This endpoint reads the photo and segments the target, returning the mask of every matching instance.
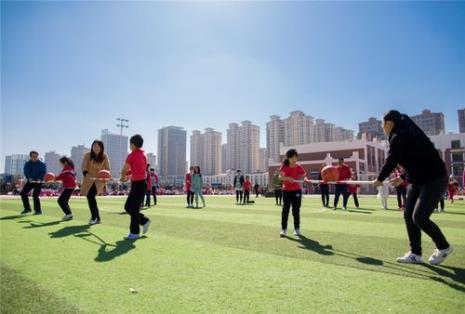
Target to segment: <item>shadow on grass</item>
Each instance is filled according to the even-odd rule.
[[[366,214],[372,214],[372,212],[368,211],[358,210],[350,209],[346,210],[351,213]]]
[[[318,241],[312,240],[308,238],[303,235],[302,234],[299,238],[295,238],[287,237],[286,235],[286,238],[292,241],[298,242],[303,245],[299,248],[310,250],[322,255],[335,255],[332,251],[333,247],[330,245],[321,245]]]
[[[0,220],[12,220],[20,218],[24,218],[26,216],[24,215],[12,215],[10,216],[5,216],[0,218]]]
[[[121,240],[116,242],[115,241],[115,245],[101,245],[98,251],[98,255],[94,260],[97,262],[107,262],[127,253],[137,247],[133,243],[138,240]],[[106,248],[110,246],[110,249]]]
[[[25,229],[39,228],[43,227],[47,227],[57,225],[61,223],[62,221],[63,220],[59,220],[45,223],[32,221],[30,220],[22,220],[24,221],[19,221],[19,223],[29,223],[29,225],[22,227]]]
[[[89,229],[90,225],[86,224],[87,225],[69,226],[68,226],[54,232],[50,232],[49,234],[51,238],[61,238],[73,235],[79,233],[87,231]]]
[[[401,271],[407,273],[411,276],[417,278],[429,280],[433,280],[446,285],[465,294],[465,269],[461,268],[446,266],[435,266],[428,264],[409,265],[397,263],[369,257],[358,257],[354,254],[338,250],[334,250],[334,254],[349,258],[353,258],[357,261],[364,264],[383,267],[392,271]],[[442,277],[438,277],[422,271],[417,267],[424,267],[435,272]],[[444,278],[450,279],[452,281],[445,280]]]
[[[94,260],[94,261],[99,262],[108,262],[118,257],[123,255],[136,248],[134,242],[138,240],[121,240],[114,243],[116,244],[109,243],[97,235],[91,232],[86,232],[82,233],[73,235],[76,237],[99,246],[98,253]],[[146,238],[144,235],[140,239]]]

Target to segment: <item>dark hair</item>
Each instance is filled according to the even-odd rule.
[[[91,161],[94,161],[99,163],[103,162],[104,158],[104,145],[103,141],[99,140],[94,140],[91,145],[90,158]],[[97,144],[100,148],[100,152],[97,156],[93,150],[94,143],[95,144]]]
[[[134,145],[135,147],[140,148],[143,146],[143,139],[141,135],[137,134],[135,135],[133,135],[130,139],[130,143]]]
[[[62,164],[72,166],[70,167],[74,168],[74,164],[72,160],[68,157],[64,156],[59,159],[59,160]]]
[[[241,170],[239,169],[235,172],[241,172]]]
[[[155,169],[154,168],[150,168],[150,171],[155,171]]]
[[[192,166],[190,166],[189,170],[193,170],[195,168]]]
[[[33,150],[31,151],[30,151],[29,156],[30,158],[33,154],[38,155],[39,155],[37,151]]]
[[[431,141],[428,137],[418,125],[407,115],[403,114],[396,110],[390,110],[384,115],[383,120],[385,122],[390,121],[394,122],[394,128],[397,130],[401,130],[415,136],[415,137],[425,139],[431,142]]]
[[[298,156],[298,154],[296,150],[294,149],[289,149],[286,153],[286,157],[283,162],[283,165],[288,166],[290,165],[289,158],[291,158],[295,156]]]
[[[340,157],[339,159],[338,157],[338,161],[340,161],[344,162],[344,158]]]

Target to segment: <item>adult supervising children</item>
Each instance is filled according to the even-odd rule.
[[[437,265],[443,262],[453,251],[453,247],[449,244],[441,230],[430,218],[436,205],[447,189],[448,179],[446,168],[438,152],[426,134],[406,115],[392,109],[383,118],[383,128],[389,142],[389,151],[384,165],[378,177],[374,182],[375,187],[382,186],[384,181],[399,164],[404,168],[411,187],[408,191],[406,204],[404,212],[404,217],[411,250],[396,260],[401,263],[423,263],[421,239],[421,230],[430,236],[437,247],[429,258],[430,264]],[[395,178],[391,182],[396,186],[402,183],[402,178]]]

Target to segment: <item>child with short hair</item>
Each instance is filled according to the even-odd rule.
[[[58,199],[58,203],[65,215],[62,219],[64,221],[68,221],[73,219],[73,215],[70,207],[68,202],[73,193],[75,189],[76,184],[75,180],[76,178],[76,174],[74,170],[74,165],[73,161],[69,158],[63,155],[59,160],[63,168],[61,172],[54,180],[63,182],[63,190]]]
[[[123,182],[127,181],[126,174],[131,173],[131,188],[125,204],[125,211],[131,216],[130,225],[130,232],[124,239],[133,240],[140,238],[140,226],[143,226],[143,234],[147,234],[151,221],[140,212],[140,204],[143,202],[146,191],[147,184],[146,180],[147,158],[143,150],[141,149],[143,145],[143,139],[141,135],[137,134],[130,138],[130,148],[131,152],[128,156],[122,170],[120,180]]]
[[[243,199],[243,204],[247,204],[249,203],[250,193],[251,188],[252,184],[249,176],[246,176],[243,185],[243,190],[244,194]]]

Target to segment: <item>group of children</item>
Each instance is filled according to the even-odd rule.
[[[198,166],[191,166],[188,172],[185,177],[185,187],[187,195],[187,208],[193,208],[199,209],[199,197],[202,202],[202,208],[206,207],[205,199],[203,195],[203,180],[200,167]],[[194,196],[195,198],[195,202],[196,206],[194,207]]]
[[[250,192],[252,188],[252,184],[249,176],[245,176],[245,179],[241,172],[241,170],[237,170],[235,176],[233,180],[233,184],[236,194],[236,204],[247,204],[251,203],[250,198]]]
[[[158,180],[153,168],[148,172],[148,163],[147,158],[143,150],[143,138],[139,135],[133,135],[130,140],[130,148],[131,152],[127,157],[122,171],[120,180],[124,182],[131,178],[131,188],[124,207],[126,212],[130,215],[130,233],[124,238],[134,240],[140,237],[140,228],[142,225],[142,234],[148,233],[151,221],[139,211],[146,195],[149,198],[152,191],[156,205],[156,187]],[[98,179],[98,172],[102,170],[109,170],[109,163],[108,158],[103,151],[103,142],[97,140],[92,143],[91,151],[84,155],[82,164],[83,178],[81,189],[81,195],[86,195],[91,213],[90,225],[101,223],[99,212],[95,196],[103,192],[104,183]],[[28,194],[33,189],[34,210],[36,215],[42,214],[39,197],[46,172],[46,165],[38,159],[37,151],[30,151],[30,160],[24,165],[24,173],[27,181],[21,193],[24,209],[20,214],[26,214],[32,211],[29,203]],[[62,181],[63,189],[58,199],[58,203],[64,214],[63,221],[68,221],[74,219],[69,203],[70,198],[75,190],[76,182],[76,174],[73,161],[65,156],[59,159],[63,169],[55,178],[56,181]],[[150,206],[150,200],[145,204]]]

